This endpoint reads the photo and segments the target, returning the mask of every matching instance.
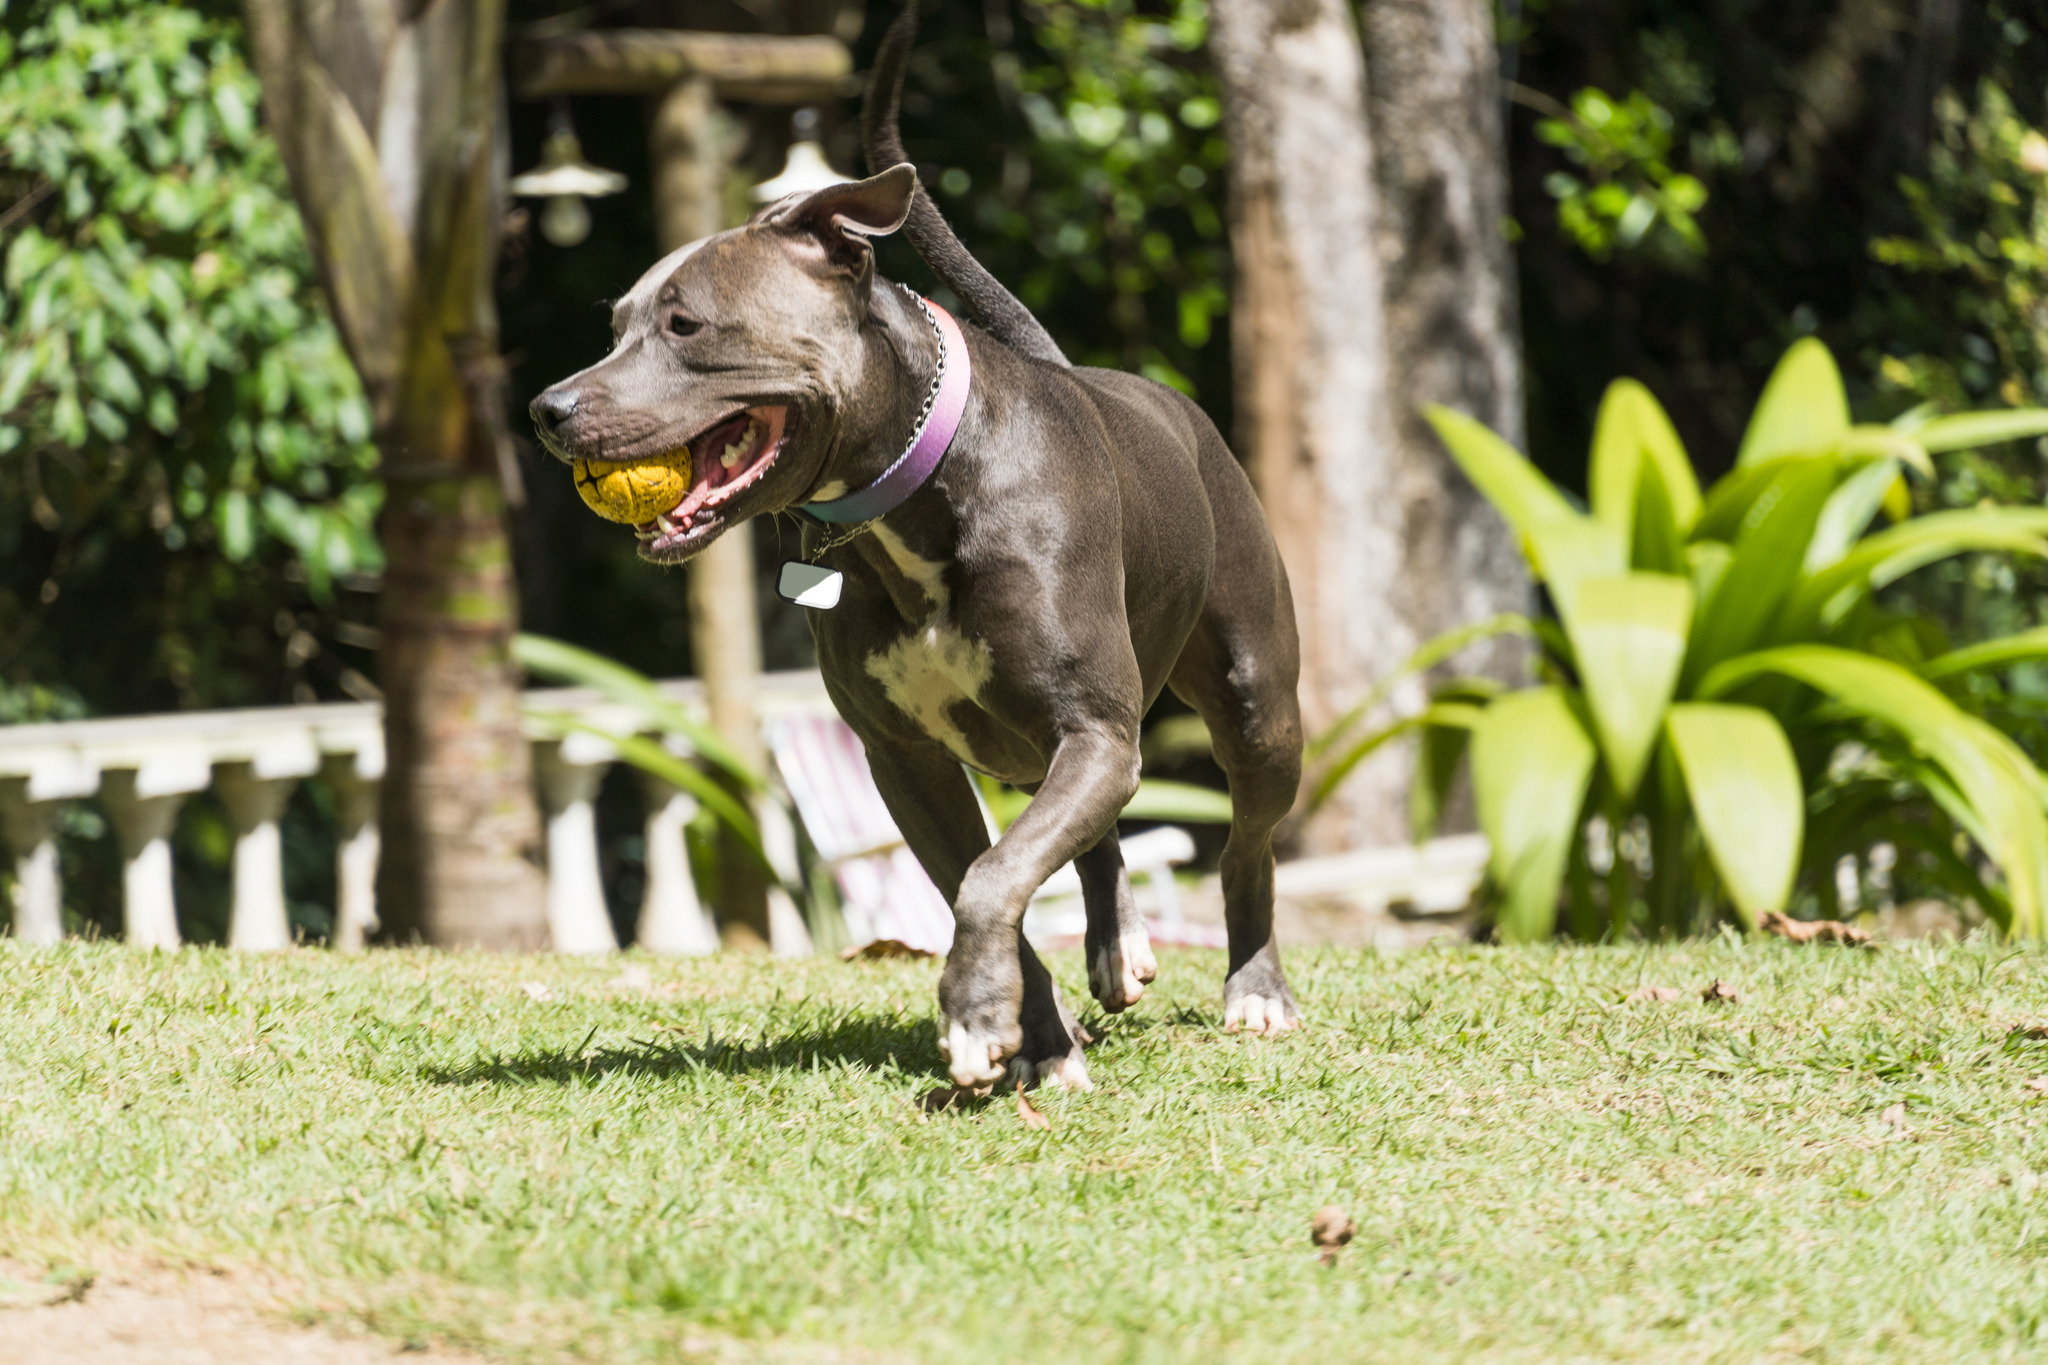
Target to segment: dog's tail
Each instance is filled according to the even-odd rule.
[[[970,254],[920,183],[915,192],[904,235],[943,282],[958,296],[985,330],[1023,355],[1065,366],[1071,363],[1031,312]],[[901,90],[917,32],[916,0],[909,0],[886,34],[876,59],[863,108],[864,143],[871,175],[906,161],[898,123]]]

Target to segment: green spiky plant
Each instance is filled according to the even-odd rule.
[[[1538,685],[1516,690],[1465,678],[1438,686],[1423,711],[1361,736],[1358,727],[1386,698],[1392,678],[1315,741],[1309,758],[1322,766],[1310,799],[1324,800],[1368,754],[1401,733],[1423,737],[1413,808],[1425,830],[1468,757],[1478,820],[1492,844],[1489,876],[1500,935],[1522,941],[1554,934],[1561,906],[1575,936],[1696,932],[1724,913],[1750,928],[1767,912],[1785,912],[1802,888],[1827,909],[1838,859],[1889,842],[1909,875],[1976,904],[2010,935],[2038,938],[2048,924],[2048,778],[1999,724],[1998,693],[1974,676],[2048,654],[2048,631],[1951,650],[1937,622],[1886,612],[1872,595],[1909,572],[1945,557],[1982,550],[2048,556],[2048,509],[2001,507],[1913,515],[1905,473],[1931,474],[1931,455],[2048,433],[2048,411],[2033,409],[1932,416],[1920,409],[1887,426],[1853,424],[1838,369],[1824,345],[1808,338],[1787,351],[1765,389],[1729,474],[1703,493],[1668,417],[1644,387],[1626,379],[1611,386],[1599,411],[1589,469],[1590,512],[1582,512],[1506,442],[1469,418],[1438,408],[1428,415],[1455,460],[1512,527],[1556,611],[1555,621],[1503,617],[1430,641],[1396,677],[1435,667],[1482,634],[1522,631],[1536,640]]]

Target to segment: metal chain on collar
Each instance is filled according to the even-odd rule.
[[[938,363],[924,396],[911,438],[898,458],[899,463],[914,448],[925,432],[941,389],[946,369],[947,350],[944,335],[936,316],[925,299],[907,285],[898,282],[897,286],[915,303],[930,327],[938,346]],[[870,531],[880,521],[879,517],[856,524],[835,536],[828,536],[805,556],[806,562],[815,563],[824,553],[849,543]]]

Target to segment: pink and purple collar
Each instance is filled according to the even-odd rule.
[[[948,450],[963,415],[970,386],[970,362],[963,335],[956,321],[939,304],[911,295],[929,313],[942,342],[942,368],[938,388],[929,411],[907,448],[878,478],[862,488],[833,500],[800,505],[797,510],[819,521],[836,524],[862,523],[881,517],[902,504],[926,482]]]

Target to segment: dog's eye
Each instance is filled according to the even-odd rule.
[[[680,337],[688,337],[701,330],[703,323],[682,313],[671,314],[667,329],[674,335]]]

